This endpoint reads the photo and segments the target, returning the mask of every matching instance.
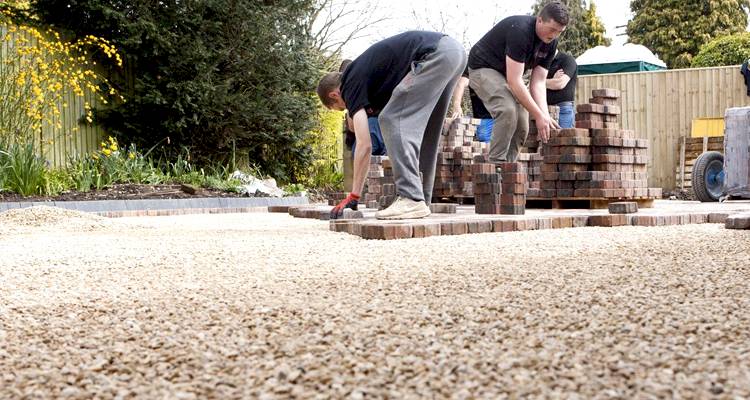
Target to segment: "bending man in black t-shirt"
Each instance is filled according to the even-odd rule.
[[[374,44],[347,67],[344,73],[332,72],[323,77],[316,91],[323,104],[330,109],[341,110],[347,109],[352,117],[357,144],[354,156],[354,172],[352,192],[331,211],[331,218],[337,218],[343,214],[344,208],[357,208],[360,195],[369,169],[371,142],[367,119],[368,115],[377,115],[393,170],[398,197],[391,206],[375,214],[378,219],[422,218],[430,214],[429,206],[434,182],[440,135],[453,89],[467,61],[464,47],[455,40],[440,33],[417,31],[403,33]]]
[[[546,77],[557,47],[557,39],[568,23],[568,11],[564,5],[554,2],[546,5],[540,12],[539,17],[527,16],[512,16],[501,21],[473,46],[469,55],[470,87],[474,89],[494,119],[489,158],[490,162],[516,162],[518,153],[528,134],[529,113],[534,116],[539,134],[544,143],[548,140],[551,128],[559,127],[549,114],[546,96]],[[524,85],[523,74],[531,69],[529,89]]]

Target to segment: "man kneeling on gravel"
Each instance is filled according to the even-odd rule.
[[[346,109],[352,117],[357,145],[354,157],[353,191],[331,211],[331,219],[340,218],[345,208],[357,209],[358,203],[369,168],[371,145],[367,116],[380,114],[378,119],[392,165],[398,197],[391,206],[376,213],[377,219],[398,219],[421,218],[428,216],[435,174],[440,135],[453,89],[465,66],[466,58],[464,47],[455,40],[441,33],[421,31],[410,31],[391,37],[373,45],[350,64],[344,73],[332,72],[323,77],[317,89],[321,101],[327,108],[342,111]]]

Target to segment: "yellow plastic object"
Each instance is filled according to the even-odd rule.
[[[693,119],[692,124],[691,137],[719,137],[724,136],[725,123],[723,117],[719,118],[699,118]]]

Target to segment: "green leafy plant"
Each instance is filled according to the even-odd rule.
[[[740,65],[750,57],[750,32],[744,32],[738,34],[725,36],[715,39],[703,46],[697,55],[693,59],[691,67],[708,67],[732,65]]]
[[[84,156],[82,157],[74,157],[69,160],[67,170],[74,184],[73,187],[80,192],[87,192],[94,188],[98,188],[99,184],[101,181],[99,169],[96,160],[89,156]]]
[[[633,18],[627,23],[627,35],[632,43],[644,45],[656,54],[671,68],[685,68],[691,66],[693,57],[697,55],[701,47],[715,38],[746,31],[748,20],[747,12],[750,7],[750,0],[710,0],[692,3],[688,7],[684,1],[672,0],[634,0],[630,2]]]
[[[34,145],[30,143],[24,144],[13,143],[8,147],[5,155],[7,159],[4,169],[5,180],[4,184],[9,190],[24,196],[28,196],[42,193],[45,183],[45,161],[37,156]]]
[[[44,194],[50,196],[56,196],[71,189],[76,185],[72,177],[66,169],[53,169],[51,170],[47,170],[44,175]]]
[[[203,183],[203,187],[208,188],[219,190],[227,192],[239,192],[239,188],[242,183],[236,179],[225,179],[215,175],[211,175],[206,177]]]
[[[9,159],[7,151],[7,147],[2,139],[0,137],[0,192],[6,189],[5,184],[6,176],[6,172],[9,166]]]
[[[287,195],[296,196],[302,194],[306,192],[306,188],[301,184],[290,184],[282,188]]]

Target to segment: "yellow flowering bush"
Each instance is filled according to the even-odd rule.
[[[39,137],[44,123],[61,129],[58,116],[71,105],[64,102],[67,95],[71,94],[83,101],[87,91],[105,105],[112,98],[124,101],[108,80],[97,72],[95,62],[91,60],[93,52],[100,52],[117,65],[122,67],[122,58],[108,40],[89,35],[73,42],[65,41],[57,32],[50,30],[44,32],[34,27],[14,24],[12,20],[13,12],[7,9],[0,9],[0,45],[5,48],[0,59],[0,144],[14,142],[26,143]],[[93,115],[89,101],[84,101],[85,120],[91,123]]]

